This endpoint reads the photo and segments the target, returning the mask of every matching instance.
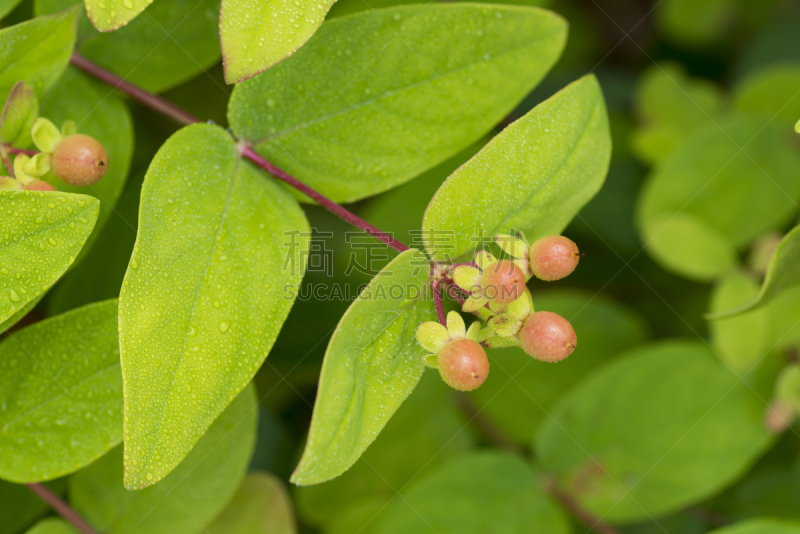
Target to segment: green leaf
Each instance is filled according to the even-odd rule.
[[[751,473],[742,481],[729,491],[714,500],[715,510],[732,517],[741,518],[767,517],[774,518],[800,520],[800,510],[796,505],[800,496],[800,465],[787,466],[783,464]]]
[[[4,503],[0,511],[0,534],[17,534],[25,528],[29,526],[38,518],[46,514],[49,509],[48,505],[43,501],[26,486],[0,481],[0,502]],[[50,490],[58,494],[63,494],[66,484],[66,479],[60,479],[46,484]]]
[[[28,147],[31,142],[31,128],[39,113],[39,102],[32,87],[24,82],[20,81],[13,87],[0,116],[0,143],[13,145],[19,148]]]
[[[22,0],[0,0],[0,19],[1,19],[11,12]]]
[[[257,151],[281,168],[339,202],[353,201],[397,186],[460,151],[492,128],[541,80],[564,48],[566,23],[555,14],[533,8],[450,3],[436,4],[429,3],[366,12],[325,22],[311,40],[294,55],[256,77],[237,85],[230,100],[229,121],[236,135],[255,142]]]
[[[476,248],[477,238],[515,231],[523,231],[529,239],[534,240],[542,236],[560,233],[577,213],[601,187],[609,165],[611,146],[607,115],[600,87],[594,76],[586,76],[568,86],[501,132],[474,157],[454,173],[442,186],[430,202],[423,220],[423,233],[428,251],[435,260],[457,259]]]
[[[403,492],[403,498],[394,500],[375,530],[375,534],[433,534],[480,534],[490,532],[509,534],[526,534],[534,531],[551,534],[568,534],[571,530],[564,514],[545,492],[540,479],[523,459],[511,455],[495,452],[483,452],[454,458]]]
[[[796,226],[784,237],[770,260],[766,275],[759,292],[752,298],[740,306],[722,312],[723,307],[706,317],[712,320],[725,318],[758,308],[768,303],[789,289],[794,287],[800,283],[800,226]]]
[[[124,482],[129,489],[140,489],[161,480],[182,460],[215,418],[254,375],[266,357],[290,309],[303,274],[309,231],[307,222],[296,201],[280,187],[240,159],[232,137],[220,127],[200,124],[181,129],[162,146],[149,167],[142,190],[138,236],[120,296],[120,345],[126,389],[125,447],[129,457]]]
[[[80,44],[80,53],[104,67],[151,92],[161,92],[178,85],[204,72],[218,62],[221,56],[219,43],[218,16],[220,0],[157,0],[149,10],[125,27],[111,33],[93,33]]]
[[[0,101],[5,101],[15,84],[20,81],[25,81],[33,87],[38,97],[42,97],[47,90],[54,85],[68,64],[76,40],[76,23],[80,10],[73,8],[62,13],[34,19],[5,29],[0,30]]]
[[[712,534],[800,534],[800,523],[796,522],[781,521],[769,519],[758,519],[745,522],[712,531]]]
[[[102,228],[113,210],[116,203],[124,188],[130,167],[134,141],[133,124],[128,108],[113,89],[94,80],[74,68],[68,68],[49,95],[42,101],[42,114],[60,126],[65,120],[75,120],[78,124],[78,131],[93,137],[103,144],[109,155],[109,166],[106,175],[96,184],[86,187],[70,186],[50,173],[45,178],[60,190],[90,195],[100,200],[100,209],[98,217],[97,227]],[[85,249],[88,250],[100,232],[94,232]]]
[[[444,384],[437,372],[424,373],[419,383],[409,397],[398,409],[375,440],[353,466],[339,477],[321,484],[295,488],[298,511],[304,523],[332,527],[337,524],[343,511],[366,501],[387,503],[395,497],[398,489],[435,468],[446,459],[465,452],[475,446],[473,435],[465,429],[466,419],[451,402],[452,390]]]
[[[247,386],[212,424],[183,462],[168,476],[158,483],[141,491],[127,491],[123,486],[123,451],[119,446],[87,468],[76,473],[70,480],[70,495],[73,506],[100,532],[107,534],[194,534],[203,530],[224,508],[227,502],[233,497],[244,478],[254,446],[258,413],[255,388]]]
[[[28,303],[44,292],[57,281],[74,261],[92,230],[98,217],[99,203],[93,197],[56,192],[0,191],[0,294],[0,324],[4,323]]]
[[[435,320],[435,311],[432,300],[425,298],[430,266],[421,251],[411,249],[400,254],[376,276],[353,303],[342,318],[329,343],[322,369],[310,430],[304,453],[291,479],[295,484],[306,485],[320,483],[340,475],[355,463],[417,384],[425,368],[422,358],[426,352],[416,341],[415,332],[418,325],[426,320]]]
[[[321,25],[328,11],[336,0],[324,0],[304,2],[261,0],[223,0],[220,16],[220,31],[226,82],[237,83],[249,78],[265,70],[291,55],[307,41]]]
[[[0,334],[8,330],[16,324],[35,308],[47,293],[43,292],[35,298],[27,303],[10,317],[4,321],[0,323]]]
[[[206,530],[206,534],[293,534],[297,532],[290,498],[282,481],[271,474],[256,471],[248,474],[231,501],[223,511]]]
[[[671,153],[686,140],[687,136],[699,128],[715,122],[723,104],[722,90],[715,84],[706,80],[689,77],[680,64],[668,63],[656,65],[645,71],[636,89],[635,112],[642,125],[633,135],[631,139],[632,148],[640,158],[649,163],[655,163]]]
[[[736,110],[746,113],[762,114],[766,120],[777,120],[788,126],[794,126],[800,116],[800,99],[793,98],[800,92],[800,65],[796,63],[776,65],[761,69],[749,75],[736,85],[734,92],[734,106]]]
[[[743,374],[759,364],[773,344],[774,340],[770,340],[770,313],[766,310],[759,310],[737,317],[710,322],[709,327],[713,348],[735,373]],[[720,279],[714,287],[710,304],[711,312],[724,311],[751,299],[758,293],[758,284],[747,274],[736,271]]]
[[[537,311],[545,310],[557,313],[568,319],[573,324],[579,341],[574,353],[567,359],[554,365],[534,360],[518,348],[491,350],[489,354],[492,367],[486,382],[470,394],[480,409],[513,439],[526,445],[531,441],[540,422],[546,419],[554,403],[573,388],[585,376],[620,353],[642,343],[647,337],[647,327],[633,311],[615,302],[590,293],[573,290],[549,290],[534,293],[534,306]]]
[[[24,534],[79,534],[79,532],[69,523],[61,519],[53,518],[47,518],[38,522]]]
[[[100,31],[107,32],[115,30],[127,24],[151,4],[153,0],[84,0],[87,14],[94,25]]]
[[[26,483],[52,479],[73,472],[90,463],[120,442],[122,421],[122,387],[117,336],[117,301],[113,300],[87,306],[35,324],[13,334],[0,345],[3,358],[0,362],[0,426],[0,478],[21,483]]]
[[[658,5],[657,18],[658,23],[663,32],[672,40],[685,45],[696,46],[708,45],[721,39],[730,29],[732,11],[736,11],[736,0],[665,0]]]
[[[667,514],[713,494],[739,477],[773,441],[760,422],[766,403],[737,376],[722,366],[703,343],[674,341],[661,343],[635,350],[587,378],[559,402],[537,435],[536,448],[546,469],[557,477],[561,486],[590,512],[611,522],[629,522]]]
[[[791,146],[785,127],[775,123],[766,124],[758,117],[732,116],[726,120],[698,131],[655,168],[641,192],[637,208],[637,223],[642,240],[655,260],[669,270],[697,280],[710,280],[728,271],[735,263],[735,251],[766,231],[781,227],[794,215],[800,195],[800,176],[794,170],[800,168],[800,156]]]

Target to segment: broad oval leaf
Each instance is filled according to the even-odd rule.
[[[68,64],[76,39],[76,24],[80,9],[74,8],[61,13],[45,17],[41,17],[7,28],[0,30],[0,101],[5,101],[15,84],[20,81],[24,81],[31,85],[40,98],[56,82]]]
[[[767,66],[750,74],[737,84],[734,93],[734,105],[737,111],[764,115],[764,119],[781,121],[788,126],[793,126],[800,115],[800,102],[793,97],[800,91],[800,66],[796,63],[788,63]]]
[[[783,521],[772,519],[757,519],[743,522],[724,528],[713,530],[711,534],[800,534],[800,522]]]
[[[127,24],[136,17],[154,1],[152,0],[84,0],[87,14],[90,19],[96,28],[103,32],[107,32],[115,30]]]
[[[602,186],[610,162],[611,144],[607,114],[600,86],[594,76],[587,76],[568,86],[505,129],[445,182],[430,202],[423,220],[423,233],[427,237],[426,248],[436,261],[454,260],[473,250],[479,244],[476,238],[522,230],[531,241],[546,235],[559,234],[577,213]]]
[[[241,159],[231,136],[220,127],[200,124],[181,129],[162,146],[150,165],[142,189],[138,236],[120,296],[120,342],[126,398],[125,447],[127,457],[124,485],[132,490],[152,485],[170,472],[184,457],[225,406],[246,386],[266,357],[290,309],[305,267],[305,253],[309,232],[307,222],[297,202],[284,190]]]
[[[611,522],[629,522],[667,514],[713,494],[741,475],[773,441],[760,422],[765,403],[756,392],[721,364],[703,343],[672,341],[636,349],[587,378],[560,401],[537,435],[536,448],[546,469],[556,476],[561,486],[590,512]]]
[[[103,179],[93,185],[85,187],[70,186],[50,173],[44,177],[60,190],[72,193],[81,193],[95,197],[101,202],[96,226],[99,230],[109,218],[124,188],[131,164],[134,145],[133,123],[129,110],[114,90],[96,81],[71,66],[65,72],[53,89],[42,102],[42,114],[55,122],[59,127],[65,120],[75,120],[78,124],[78,132],[93,136],[103,144],[109,154],[109,167]],[[84,251],[77,261],[81,261],[100,232],[94,232],[88,241]]]
[[[800,154],[793,148],[785,126],[774,122],[765,124],[761,117],[734,115],[723,121],[700,129],[655,168],[641,192],[637,208],[637,224],[647,251],[662,265],[685,276],[701,280],[712,279],[726,272],[737,249],[768,230],[779,228],[794,215],[800,195],[800,176],[794,170],[800,168]],[[697,229],[674,227],[672,224],[686,226],[686,218],[692,218]],[[694,251],[699,255],[696,263],[692,258]],[[662,235],[671,236],[664,241]]]
[[[54,284],[74,261],[93,229],[99,213],[99,202],[92,197],[59,192],[47,192],[9,191],[0,191],[0,279],[0,325]]]
[[[647,326],[632,310],[594,293],[571,290],[550,290],[533,293],[534,306],[537,311],[551,311],[565,317],[573,324],[579,340],[578,346],[570,357],[556,365],[534,360],[518,348],[493,349],[489,351],[492,367],[486,382],[470,394],[480,409],[514,440],[525,445],[531,442],[540,423],[545,420],[555,402],[569,392],[583,378],[622,352],[637,346],[647,338]]]
[[[553,13],[533,8],[450,3],[444,4],[426,3],[366,12],[326,22],[298,53],[256,77],[236,86],[229,105],[229,121],[236,135],[255,142],[256,151],[280,167],[338,202],[349,202],[387,190],[436,165],[478,139],[508,113],[545,75],[562,51],[567,33],[564,20]]]
[[[231,83],[240,82],[253,76],[291,55],[307,41],[322,23],[328,11],[336,0],[320,0],[301,2],[290,0],[223,0],[220,15],[220,33],[226,82]]]
[[[70,480],[69,492],[73,506],[100,532],[107,534],[194,534],[202,531],[225,506],[235,493],[245,476],[254,447],[258,414],[257,400],[254,387],[250,386],[240,393],[213,423],[180,465],[159,483],[140,491],[129,491],[123,488],[123,451],[119,446],[87,468],[76,473]]]
[[[13,87],[0,115],[0,143],[12,145],[21,148],[29,146],[31,139],[31,128],[34,122],[39,115],[39,103],[33,88],[25,82],[20,81]]]
[[[291,501],[283,482],[271,474],[255,471],[247,475],[231,501],[219,516],[206,529],[206,534],[293,534],[297,532]]]
[[[422,358],[427,353],[415,340],[416,327],[422,322],[436,319],[434,306],[427,290],[430,264],[420,251],[412,249],[400,254],[374,278],[343,316],[328,345],[322,369],[308,438],[303,455],[291,479],[295,484],[306,485],[320,483],[340,475],[352,465],[373,441],[397,409],[413,390],[425,369]]]
[[[774,252],[769,264],[765,278],[760,290],[756,296],[743,304],[730,310],[709,314],[707,318],[713,320],[727,318],[759,307],[771,301],[785,291],[800,284],[800,226],[793,228],[782,240],[780,244]]]
[[[34,526],[27,530],[25,534],[79,534],[79,531],[74,528],[71,524],[61,519],[53,518],[48,518],[37,522]]]
[[[402,499],[395,499],[381,518],[374,534],[481,534],[489,532],[501,532],[505,534],[527,534],[533,532],[553,534],[568,534],[571,530],[567,517],[544,490],[540,479],[522,458],[498,452],[483,452],[457,457],[420,480],[403,493]]]
[[[92,462],[122,440],[122,385],[117,334],[117,300],[86,306],[35,324],[13,334],[0,345],[0,450],[0,478],[20,483],[28,483],[51,479],[71,473]]]
[[[47,294],[48,293],[43,292],[26,304],[7,319],[0,323],[0,333],[7,331],[25,317],[28,313],[32,311]]]

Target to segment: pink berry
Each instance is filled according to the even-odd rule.
[[[105,174],[108,168],[109,159],[106,151],[102,144],[92,137],[81,134],[76,134],[65,137],[58,145],[52,155],[52,167],[55,174],[67,184],[75,186],[87,186],[98,182]]]
[[[525,321],[519,333],[520,346],[526,353],[536,359],[546,362],[558,362],[568,357],[576,349],[577,339],[576,334],[570,322],[556,313],[545,311],[532,313]]]
[[[545,281],[554,281],[566,277],[574,271],[580,259],[580,255],[577,245],[567,237],[557,235],[540,238],[531,246],[529,257],[531,270],[536,277]]]
[[[438,355],[438,367],[441,377],[450,387],[462,391],[471,391],[480,386],[488,376],[489,368],[489,361],[485,351],[477,342],[468,339],[453,340],[445,345]]]
[[[23,189],[29,191],[56,191],[56,188],[47,182],[40,180],[36,180],[36,181],[26,184]]]
[[[481,276],[481,286],[483,294],[489,300],[498,302],[502,304],[508,304],[518,299],[523,293],[525,289],[525,277],[523,272],[516,263],[506,260],[500,260],[488,266]]]

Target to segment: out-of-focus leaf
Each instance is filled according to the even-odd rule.
[[[127,491],[123,485],[123,463],[129,465],[121,447],[116,448],[87,468],[76,473],[70,480],[70,495],[72,504],[98,531],[107,534],[194,534],[202,531],[218,515],[233,496],[244,478],[254,445],[258,410],[254,387],[246,387],[213,423],[180,465],[157,484],[139,491]]]
[[[5,102],[16,82],[23,81],[31,85],[40,98],[56,82],[68,64],[76,40],[76,23],[80,10],[74,8],[64,12],[46,17],[41,17],[7,28],[0,30],[0,101]]]
[[[423,220],[423,235],[427,236],[425,245],[433,259],[440,261],[454,260],[475,249],[479,243],[476,238],[522,230],[530,240],[547,235],[558,234],[601,187],[609,165],[611,146],[607,115],[600,86],[594,76],[587,76],[571,84],[501,132],[474,157],[455,172],[441,187],[429,204]]]
[[[657,162],[672,152],[686,140],[687,136],[699,128],[714,123],[722,106],[723,100],[720,88],[712,82],[697,78],[690,78],[679,64],[669,63],[654,65],[643,74],[636,90],[635,111],[641,125],[631,138],[632,148],[640,158],[649,163]]]
[[[237,83],[249,78],[265,70],[291,55],[309,39],[322,23],[328,11],[336,0],[325,0],[298,2],[287,0],[276,2],[269,0],[223,0],[220,16],[220,32],[225,68],[225,76],[228,83]]]
[[[26,483],[52,479],[73,472],[90,463],[120,442],[122,419],[122,387],[117,336],[117,301],[113,300],[81,308],[35,324],[13,334],[0,345],[0,431],[0,478],[21,483]]]
[[[39,105],[35,92],[31,86],[24,82],[18,82],[13,88],[3,108],[0,118],[0,143],[13,145],[18,148],[24,148],[30,145],[31,139],[31,128],[39,113]]]
[[[328,346],[321,374],[315,406],[305,450],[291,480],[298,485],[316,484],[338,476],[351,467],[376,437],[417,384],[425,368],[422,358],[426,352],[416,341],[415,332],[418,325],[427,320],[435,320],[435,311],[428,288],[429,262],[419,250],[411,249],[400,254],[373,279],[343,316]]]
[[[0,501],[3,505],[0,509],[0,534],[17,534],[47,512],[50,507],[27,487],[23,485],[0,481]],[[50,490],[58,494],[62,493],[66,486],[64,478],[46,484]]]
[[[647,336],[646,326],[632,311],[614,302],[595,295],[571,290],[553,290],[545,292],[534,292],[534,306],[537,311],[552,311],[568,319],[573,325],[578,337],[578,344],[573,354],[566,360],[554,365],[534,360],[518,348],[493,350],[489,352],[492,368],[485,383],[471,393],[478,406],[512,438],[526,444],[530,442],[541,421],[545,420],[554,403],[573,388],[583,377],[618,354],[643,342]]]
[[[507,534],[527,534],[533,531],[551,534],[566,534],[570,532],[569,524],[563,512],[544,490],[538,477],[523,459],[507,454],[483,452],[454,458],[415,483],[403,492],[403,498],[394,500],[375,529],[376,534],[436,533],[441,534],[476,534],[495,531]]]
[[[712,531],[712,534],[800,534],[800,522],[789,522],[765,519],[756,520],[745,522]]]
[[[87,14],[94,25],[101,31],[107,32],[115,30],[127,24],[151,4],[153,0],[84,0],[86,8]]]
[[[22,0],[0,0],[0,20],[4,17],[16,7]]]
[[[791,146],[784,127],[775,123],[764,125],[760,118],[734,116],[720,123],[701,129],[655,168],[642,191],[637,209],[637,221],[640,233],[647,250],[664,267],[681,275],[700,280],[710,280],[730,270],[735,261],[735,249],[749,243],[755,237],[785,224],[797,209],[797,200],[800,195],[800,175],[794,171],[800,167],[800,156]]]
[[[709,324],[712,344],[719,355],[738,374],[745,373],[758,364],[772,344],[769,339],[770,329],[770,314],[765,310],[758,310],[738,317],[714,321]],[[712,314],[718,311],[725,311],[752,299],[758,292],[758,285],[750,275],[736,271],[718,280],[713,292],[710,305]]]
[[[5,191],[0,191],[0,301],[0,324],[4,325],[7,320],[44,292],[58,280],[73,262],[92,231],[98,216],[99,202],[91,197],[58,192]]]
[[[567,34],[564,20],[552,13],[534,8],[453,3],[424,3],[366,12],[326,22],[305,46],[288,59],[234,89],[229,108],[229,121],[236,135],[254,142],[258,152],[285,170],[338,202],[349,202],[390,189],[436,165],[477,140],[506,115],[542,78],[560,54]]]
[[[25,534],[79,534],[79,531],[74,528],[71,524],[62,519],[52,518],[48,518],[37,522],[34,526],[27,530]]]
[[[736,0],[664,0],[657,5],[657,21],[663,32],[672,39],[679,43],[692,46],[702,46],[711,44],[719,40],[729,28],[731,19],[731,12],[735,10]]]
[[[748,518],[767,517],[800,520],[800,510],[796,505],[800,497],[800,466],[793,466],[789,468],[779,467],[766,470],[750,476],[731,490],[723,502],[722,507],[714,510],[735,518]]]
[[[751,74],[738,83],[735,89],[734,100],[734,105],[737,111],[764,115],[765,120],[776,120],[788,126],[793,126],[800,116],[800,98],[796,98],[800,90],[800,63],[787,63],[764,68]]]
[[[270,474],[261,472],[251,472],[245,478],[233,498],[222,512],[206,529],[206,534],[295,534],[297,530],[290,498],[282,481]]]
[[[168,474],[184,457],[225,406],[246,386],[266,357],[290,309],[305,267],[309,226],[296,201],[278,185],[241,160],[231,136],[220,127],[200,123],[180,130],[163,145],[149,167],[142,189],[138,237],[120,295],[120,342],[126,398],[125,447],[129,460],[126,464],[125,485],[133,490],[150,486]]]
[[[591,512],[612,522],[631,522],[670,513],[713,494],[739,476],[773,441],[760,422],[766,403],[733,373],[726,369],[702,343],[673,341],[637,349],[588,377],[559,402],[537,435],[536,449],[546,469],[557,477],[561,486]]]
[[[42,114],[60,126],[66,120],[76,121],[79,132],[92,136],[103,144],[109,156],[109,167],[103,179],[93,185],[86,187],[70,186],[50,173],[45,178],[60,190],[90,195],[100,200],[100,209],[96,227],[101,228],[105,224],[124,188],[131,162],[134,142],[133,123],[128,109],[112,88],[102,84],[73,68],[68,68],[49,95],[42,102]],[[88,251],[99,233],[95,231],[84,248]]]
[[[299,514],[306,523],[333,528],[344,510],[365,500],[388,502],[395,497],[397,490],[404,487],[412,480],[436,467],[443,461],[471,448],[474,443],[472,435],[464,427],[466,422],[450,400],[451,390],[442,381],[437,372],[425,373],[414,391],[386,425],[376,440],[353,466],[339,477],[319,485],[297,488],[295,492]]]

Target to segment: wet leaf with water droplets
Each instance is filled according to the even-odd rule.
[[[123,461],[130,462],[130,458],[124,458],[122,447],[117,447],[95,463],[71,477],[69,492],[72,504],[98,531],[107,534],[186,534],[200,532],[219,514],[236,492],[245,476],[255,444],[256,427],[258,416],[257,400],[254,387],[250,386],[240,393],[214,422],[181,464],[163,480],[141,491],[126,491],[123,486]]]
[[[297,202],[283,188],[239,158],[232,137],[220,127],[200,124],[184,128],[167,141],[152,161],[143,184],[138,236],[120,295],[120,341],[126,397],[125,450],[130,459],[126,462],[125,485],[136,490],[154,484],[178,465],[215,418],[249,381],[264,361],[290,309],[304,270],[309,228]]]
[[[563,49],[567,31],[565,21],[554,13],[535,8],[428,2],[422,4],[370,11],[326,22],[297,53],[261,74],[236,86],[229,104],[229,121],[236,135],[257,142],[256,149],[270,161],[338,202],[349,202],[381,192],[401,184],[450,157],[481,137],[510,112],[550,69]]]
[[[152,0],[84,0],[87,13],[89,18],[97,29],[104,32],[113,31],[127,24],[138,15],[154,1]]]
[[[68,64],[75,43],[77,19],[80,12],[80,8],[73,8],[61,13],[45,17],[41,17],[7,28],[0,30],[0,101],[4,102],[17,82],[23,81],[31,85],[40,98],[56,82]]]
[[[426,245],[430,253],[440,261],[459,258],[476,248],[475,237],[522,231],[531,242],[539,237],[560,233],[578,212],[597,192],[604,182],[610,159],[611,143],[607,114],[600,86],[594,76],[586,76],[566,87],[502,131],[476,155],[449,177],[430,202],[423,220],[423,232],[433,237]]]
[[[94,197],[56,192],[0,191],[0,325],[6,321],[56,282],[73,262],[93,229],[98,216],[99,203]]]
[[[412,249],[400,254],[375,277],[343,316],[329,343],[323,365],[308,439],[303,456],[291,479],[296,484],[305,485],[323,482],[339,475],[350,467],[373,441],[397,409],[414,389],[425,368],[422,358],[427,352],[416,342],[415,331],[421,322],[437,319],[433,302],[426,290],[430,266],[421,251]]]
[[[234,497],[223,511],[207,529],[207,534],[293,534],[297,532],[291,501],[283,482],[275,476],[265,472],[254,471],[248,474]]]
[[[220,16],[220,33],[226,81],[230,83],[240,82],[257,74],[289,56],[305,43],[323,22],[328,11],[336,0],[307,0],[300,2],[293,0],[223,0]]]
[[[13,334],[0,345],[0,431],[0,478],[20,483],[48,480],[71,473],[90,463],[120,442],[122,438],[122,389],[117,334],[117,299],[88,305],[30,326]]]

